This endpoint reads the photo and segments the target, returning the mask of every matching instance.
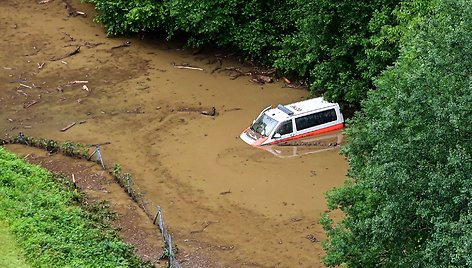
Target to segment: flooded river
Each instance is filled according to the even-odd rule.
[[[342,185],[347,168],[347,162],[337,148],[317,153],[285,158],[279,157],[267,151],[253,148],[241,141],[238,136],[266,106],[302,100],[308,96],[307,90],[286,88],[281,82],[262,85],[252,83],[246,75],[231,80],[225,67],[250,68],[230,58],[207,51],[194,55],[191,50],[150,37],[107,38],[101,26],[92,21],[93,9],[76,1],[70,1],[78,10],[88,13],[88,18],[68,17],[61,0],[38,5],[35,1],[3,0],[0,4],[0,65],[0,128],[4,134],[16,135],[21,130],[28,135],[45,137],[61,141],[70,140],[85,143],[112,142],[101,149],[106,164],[120,163],[124,171],[132,172],[136,184],[144,192],[150,212],[158,205],[162,206],[167,225],[174,235],[174,241],[181,250],[179,257],[184,267],[193,267],[192,258],[199,255],[211,259],[212,267],[321,267],[322,246],[312,238],[322,240],[324,236],[318,221],[326,206],[323,193],[332,187]],[[204,116],[200,111],[208,111],[216,107],[217,116]],[[59,130],[71,123],[83,121],[63,133]],[[174,68],[181,65],[197,67],[204,70]],[[68,57],[78,46],[81,50],[78,54]],[[85,85],[72,81],[89,81]]]

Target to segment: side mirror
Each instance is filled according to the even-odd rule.
[[[280,138],[281,138],[281,134],[279,133],[275,133],[273,136],[273,138],[277,139]]]

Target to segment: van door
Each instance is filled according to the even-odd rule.
[[[275,131],[271,138],[273,141],[278,142],[276,141],[281,141],[294,136],[293,129],[293,124],[291,119],[281,123]]]

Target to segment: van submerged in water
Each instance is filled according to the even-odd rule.
[[[270,106],[263,110],[260,114],[246,130],[241,133],[240,138],[247,143],[253,146],[273,145],[274,144],[316,135],[344,128],[344,118],[337,103],[331,103],[320,97],[285,105],[279,104],[275,109]]]
[[[330,151],[332,150],[339,149],[343,142],[344,138],[341,129],[336,131],[332,131],[318,135],[307,137],[300,139],[282,142],[274,145],[267,145],[258,147],[280,158],[288,158]]]

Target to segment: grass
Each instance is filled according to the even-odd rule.
[[[84,207],[81,194],[72,190],[71,182],[55,177],[44,169],[27,163],[0,147],[0,201],[0,222],[4,221],[17,239],[19,247],[23,250],[26,260],[34,267],[150,267],[150,264],[143,262],[133,254],[133,248],[120,240],[115,232],[107,223],[108,213],[97,213],[97,207]]]
[[[8,226],[4,222],[0,222],[0,267],[7,268],[27,268],[32,267],[27,264],[21,248],[18,245],[16,241],[14,236],[10,232]]]

